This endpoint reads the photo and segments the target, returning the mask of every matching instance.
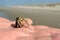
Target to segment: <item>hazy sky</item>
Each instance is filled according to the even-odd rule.
[[[16,5],[21,5],[32,4],[38,4],[45,3],[49,3],[60,2],[60,0],[0,0],[0,6],[5,6]]]

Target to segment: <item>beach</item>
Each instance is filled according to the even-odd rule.
[[[27,18],[31,18],[33,21],[33,25],[43,25],[50,26],[58,28],[60,28],[60,6],[58,5],[55,7],[51,7],[43,6],[45,7],[33,6],[15,6],[7,7],[4,9],[2,6],[1,10],[3,8],[2,13],[3,11],[5,15],[6,13],[6,17],[7,16],[9,20],[16,20],[14,19],[18,16],[26,17]]]

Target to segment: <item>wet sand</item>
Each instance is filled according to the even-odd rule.
[[[20,8],[16,9],[12,8],[14,9],[7,10],[4,12],[7,16],[9,20],[15,20],[16,17],[19,16],[30,18],[33,20],[33,25],[45,25],[54,27],[59,28],[60,28],[60,11],[55,11],[57,10],[53,11],[55,10],[48,10],[36,9],[24,9],[22,8],[18,9]],[[5,16],[5,18],[6,18],[6,17]]]

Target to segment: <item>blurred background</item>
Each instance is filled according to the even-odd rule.
[[[0,0],[0,17],[3,17],[8,19],[12,21],[15,20],[16,17],[20,16],[30,18],[33,20],[33,25],[44,25],[52,27],[60,28],[60,0]]]

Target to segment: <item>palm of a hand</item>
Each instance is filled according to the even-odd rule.
[[[11,25],[11,24],[14,24],[14,22],[13,21],[10,21],[4,18],[2,18],[0,17],[0,40],[51,40],[52,39],[52,40],[60,40],[59,36],[60,37],[60,34],[58,34],[58,33],[60,33],[60,30],[59,29],[51,28],[47,26],[35,26],[33,27],[33,26],[31,26],[32,22],[31,20],[27,20],[30,25],[30,27],[26,28],[26,27],[22,27],[22,28],[13,28]],[[57,33],[55,34],[55,33]],[[54,34],[55,34],[55,35]],[[56,34],[57,34],[57,35]],[[46,37],[47,36],[47,37]]]
[[[10,25],[15,23],[12,21],[6,20],[8,19],[2,18],[0,16],[1,21],[0,19],[0,40],[14,40],[18,37],[29,37],[30,35],[30,33],[34,33],[34,30],[30,30],[30,28],[24,28],[26,27],[18,28],[14,28]]]

